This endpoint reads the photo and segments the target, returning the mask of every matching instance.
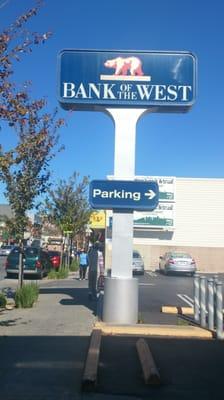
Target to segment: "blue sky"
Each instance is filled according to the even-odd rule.
[[[115,0],[110,2],[103,0],[66,0],[60,1],[46,0],[38,15],[27,24],[28,30],[43,32],[51,30],[54,34],[44,45],[35,47],[32,54],[23,57],[20,63],[16,63],[14,79],[19,83],[28,80],[32,80],[32,94],[34,98],[46,96],[49,108],[53,109],[57,104],[56,93],[57,79],[56,70],[57,54],[63,49],[99,49],[192,51],[198,58],[198,93],[195,105],[188,114],[148,114],[139,121],[137,129],[136,152],[136,175],[218,178],[224,178],[223,156],[224,142],[223,128],[224,124],[224,80],[223,76],[224,66],[223,46],[224,28],[223,20],[224,6],[222,0],[215,0],[206,3],[193,0],[184,1],[176,0],[138,0]],[[102,113],[94,112],[77,112],[71,113],[61,110],[59,114],[67,120],[67,126],[60,131],[60,142],[65,145],[65,150],[56,157],[51,164],[53,179],[67,178],[76,170],[82,175],[89,175],[91,179],[106,179],[107,175],[113,175],[114,153],[114,127],[109,117]],[[0,0],[0,22],[1,30],[8,26],[17,17],[35,4],[34,0]],[[6,148],[10,148],[15,139],[14,133],[7,128],[0,132],[0,140]],[[2,193],[0,193],[0,202],[6,202]]]

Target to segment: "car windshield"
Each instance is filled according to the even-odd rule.
[[[134,251],[133,254],[133,258],[141,258],[141,255],[136,251]]]
[[[24,249],[25,256],[30,257],[36,257],[38,254],[38,249],[36,248],[28,247]],[[18,247],[14,247],[14,248],[11,252],[12,255],[18,255],[20,252],[20,248]]]
[[[191,256],[189,254],[185,253],[172,253],[171,256],[173,258],[191,258]]]
[[[35,255],[35,258],[38,254],[38,250],[37,248],[29,247],[31,248],[26,248],[25,251],[25,255],[29,257],[34,257]]]
[[[40,247],[41,245],[41,241],[38,239],[34,240],[33,241],[31,244],[32,247]]]
[[[0,249],[6,249],[4,250],[10,249],[13,247],[10,245],[4,245],[0,247],[2,248]]]

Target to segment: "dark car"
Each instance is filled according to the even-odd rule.
[[[196,271],[196,265],[195,261],[192,257],[192,256],[187,253],[183,252],[168,252],[161,256],[160,257],[159,268],[160,272],[162,272],[165,274],[172,273],[179,273],[184,274],[189,273],[187,274],[193,275]]]
[[[50,258],[47,252],[44,251],[40,248],[28,247],[24,249],[23,255],[24,275],[35,275],[39,279],[41,279],[51,270],[52,266]],[[20,248],[16,246],[10,253],[7,258],[6,263],[6,268],[7,278],[14,274],[18,274],[19,268],[19,260]]]
[[[60,266],[61,254],[60,252],[52,250],[49,250],[48,253],[49,256],[52,264],[52,267],[57,270],[58,270]]]

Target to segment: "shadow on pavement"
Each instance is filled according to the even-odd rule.
[[[137,357],[136,346],[137,337],[103,337],[101,345],[97,391],[97,394],[81,394],[81,383],[84,365],[89,343],[89,337],[79,336],[13,336],[11,337],[0,337],[1,356],[0,375],[1,399],[8,400],[62,400],[105,399],[120,396],[136,397],[140,399],[167,400],[192,399],[218,399],[222,397],[224,387],[223,378],[224,348],[222,342],[211,340],[196,340],[147,338],[147,342],[151,350],[162,380],[161,386],[153,387],[144,385],[140,364]]]
[[[148,338],[146,339],[154,358],[157,367],[160,373],[162,384],[159,386],[153,386],[145,385],[143,381],[143,377],[139,361],[137,356],[136,343],[138,338],[134,337],[116,337],[108,336],[103,338],[101,345],[101,351],[99,369],[99,381],[98,392],[108,393],[116,395],[137,396],[138,398],[175,400],[184,399],[217,399],[222,397],[224,389],[223,371],[224,359],[224,349],[222,341],[208,340],[175,339],[161,338]]]
[[[94,315],[96,315],[97,309],[97,302],[88,298],[88,288],[63,287],[47,287],[43,288],[43,287],[39,289],[39,294],[63,294],[67,297],[63,298],[60,300],[60,304],[66,306],[82,305],[89,309],[93,312]]]
[[[11,337],[0,337],[1,356],[0,371],[0,398],[3,400],[20,400],[29,399],[36,400],[64,400],[76,399],[80,391],[82,372],[89,341],[89,337],[65,336],[48,337],[44,336],[32,337],[17,336]]]
[[[0,327],[7,327],[17,325],[18,321],[22,318],[14,318],[16,319],[11,319],[0,321]]]

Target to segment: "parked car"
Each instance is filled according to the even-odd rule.
[[[159,270],[165,274],[167,274],[171,272],[175,273],[187,273],[191,275],[193,275],[196,271],[196,264],[194,259],[188,253],[182,252],[168,252],[161,256],[160,257],[159,266]]]
[[[6,256],[10,253],[14,246],[12,245],[2,245],[0,248],[0,256]]]
[[[44,275],[46,275],[51,270],[52,266],[50,258],[47,252],[44,251],[40,248],[30,247],[24,248],[24,255],[23,259],[24,265],[24,276],[29,274],[36,275],[37,279],[42,279]],[[14,248],[7,257],[6,264],[6,268],[7,278],[14,274],[18,274],[19,266],[19,261],[20,247],[14,247]]]
[[[144,275],[144,262],[142,257],[138,251],[137,250],[133,250],[132,268],[132,272],[134,276],[135,275],[139,274]],[[107,270],[107,276],[111,276],[111,268],[110,268],[108,269]]]
[[[48,253],[49,256],[52,264],[52,267],[57,270],[58,270],[60,266],[61,254],[61,253],[57,251],[49,250]]]
[[[136,250],[133,251],[133,256],[132,267],[133,275],[135,274],[139,274],[144,275],[144,262],[142,257],[138,251]]]
[[[42,242],[41,239],[33,239],[32,244],[31,242],[31,247],[33,247],[37,248],[41,247]]]

